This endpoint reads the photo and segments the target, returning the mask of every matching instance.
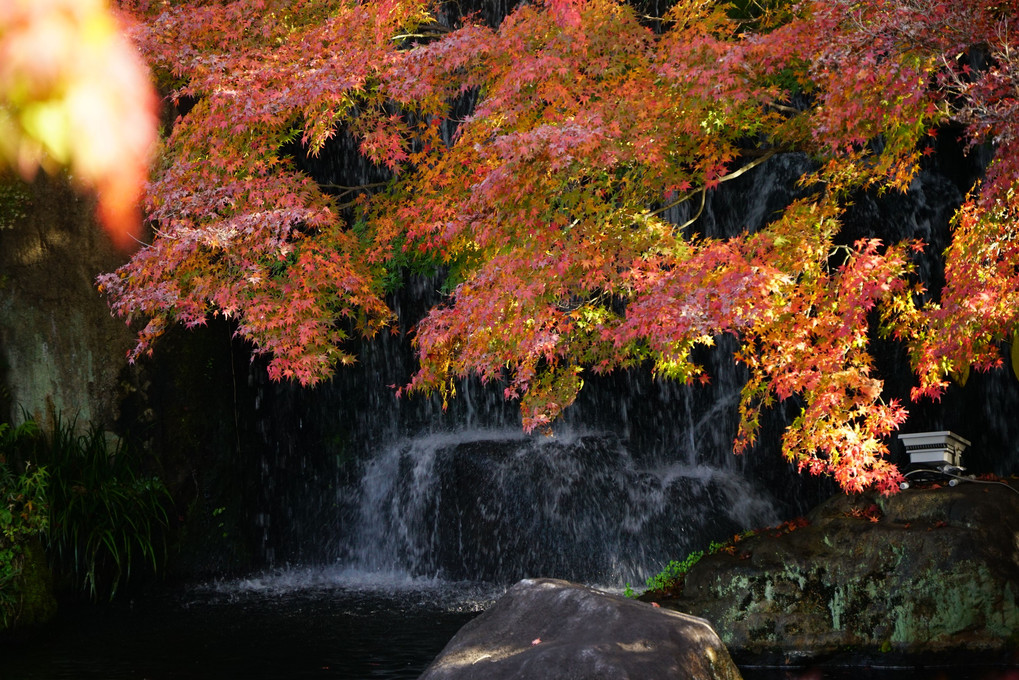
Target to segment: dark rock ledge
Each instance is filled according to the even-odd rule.
[[[991,665],[1015,663],[1019,636],[1019,494],[1011,485],[971,482],[937,488],[911,488],[888,498],[872,493],[834,497],[807,515],[808,525],[787,533],[764,531],[734,544],[731,551],[707,555],[690,570],[677,593],[647,593],[644,599],[709,620],[738,663],[858,663],[929,665],[965,662]]]

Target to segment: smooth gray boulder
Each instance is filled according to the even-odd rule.
[[[642,680],[740,680],[740,674],[724,646],[706,620],[552,578],[519,581],[490,608],[462,628],[421,676],[421,680],[471,679]]]

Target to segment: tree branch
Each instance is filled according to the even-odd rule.
[[[336,189],[345,191],[352,191],[365,190],[383,187],[389,185],[389,181],[350,186],[327,183],[319,184],[319,187],[323,189]]]
[[[410,39],[429,39],[441,37],[443,35],[451,33],[453,29],[437,23],[432,23],[421,27],[421,32],[404,34],[394,36],[391,40],[396,41]]]
[[[762,164],[779,152],[780,148],[775,148],[769,150],[759,157],[736,170],[719,178],[716,182],[720,183],[734,179],[744,174],[750,170]],[[705,200],[706,188],[702,188],[689,192],[675,201],[661,208],[649,213],[649,216],[656,216],[665,212],[670,209],[678,206],[700,193],[702,197],[701,206],[696,216],[689,222],[683,225],[681,229],[687,227],[694,220],[698,218],[703,210]]]

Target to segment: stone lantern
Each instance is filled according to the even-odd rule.
[[[899,434],[898,437],[904,444],[912,465],[938,468],[946,466],[962,469],[962,453],[970,445],[969,441],[949,431],[938,431],[907,434]]]

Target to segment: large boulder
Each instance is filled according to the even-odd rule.
[[[741,675],[710,625],[701,619],[559,580],[521,580],[485,612],[464,626],[423,674],[420,680],[504,679],[649,680],[682,678],[692,680],[739,680]]]
[[[968,658],[985,662],[1011,661],[1019,635],[1019,493],[1009,485],[969,482],[956,487],[909,489],[889,497],[869,493],[853,496],[837,495],[808,515],[808,524],[791,532],[766,531],[736,543],[731,551],[708,555],[690,570],[678,596],[656,595],[663,605],[709,619],[737,660],[819,660],[843,657],[892,660],[897,657],[915,662]]]

